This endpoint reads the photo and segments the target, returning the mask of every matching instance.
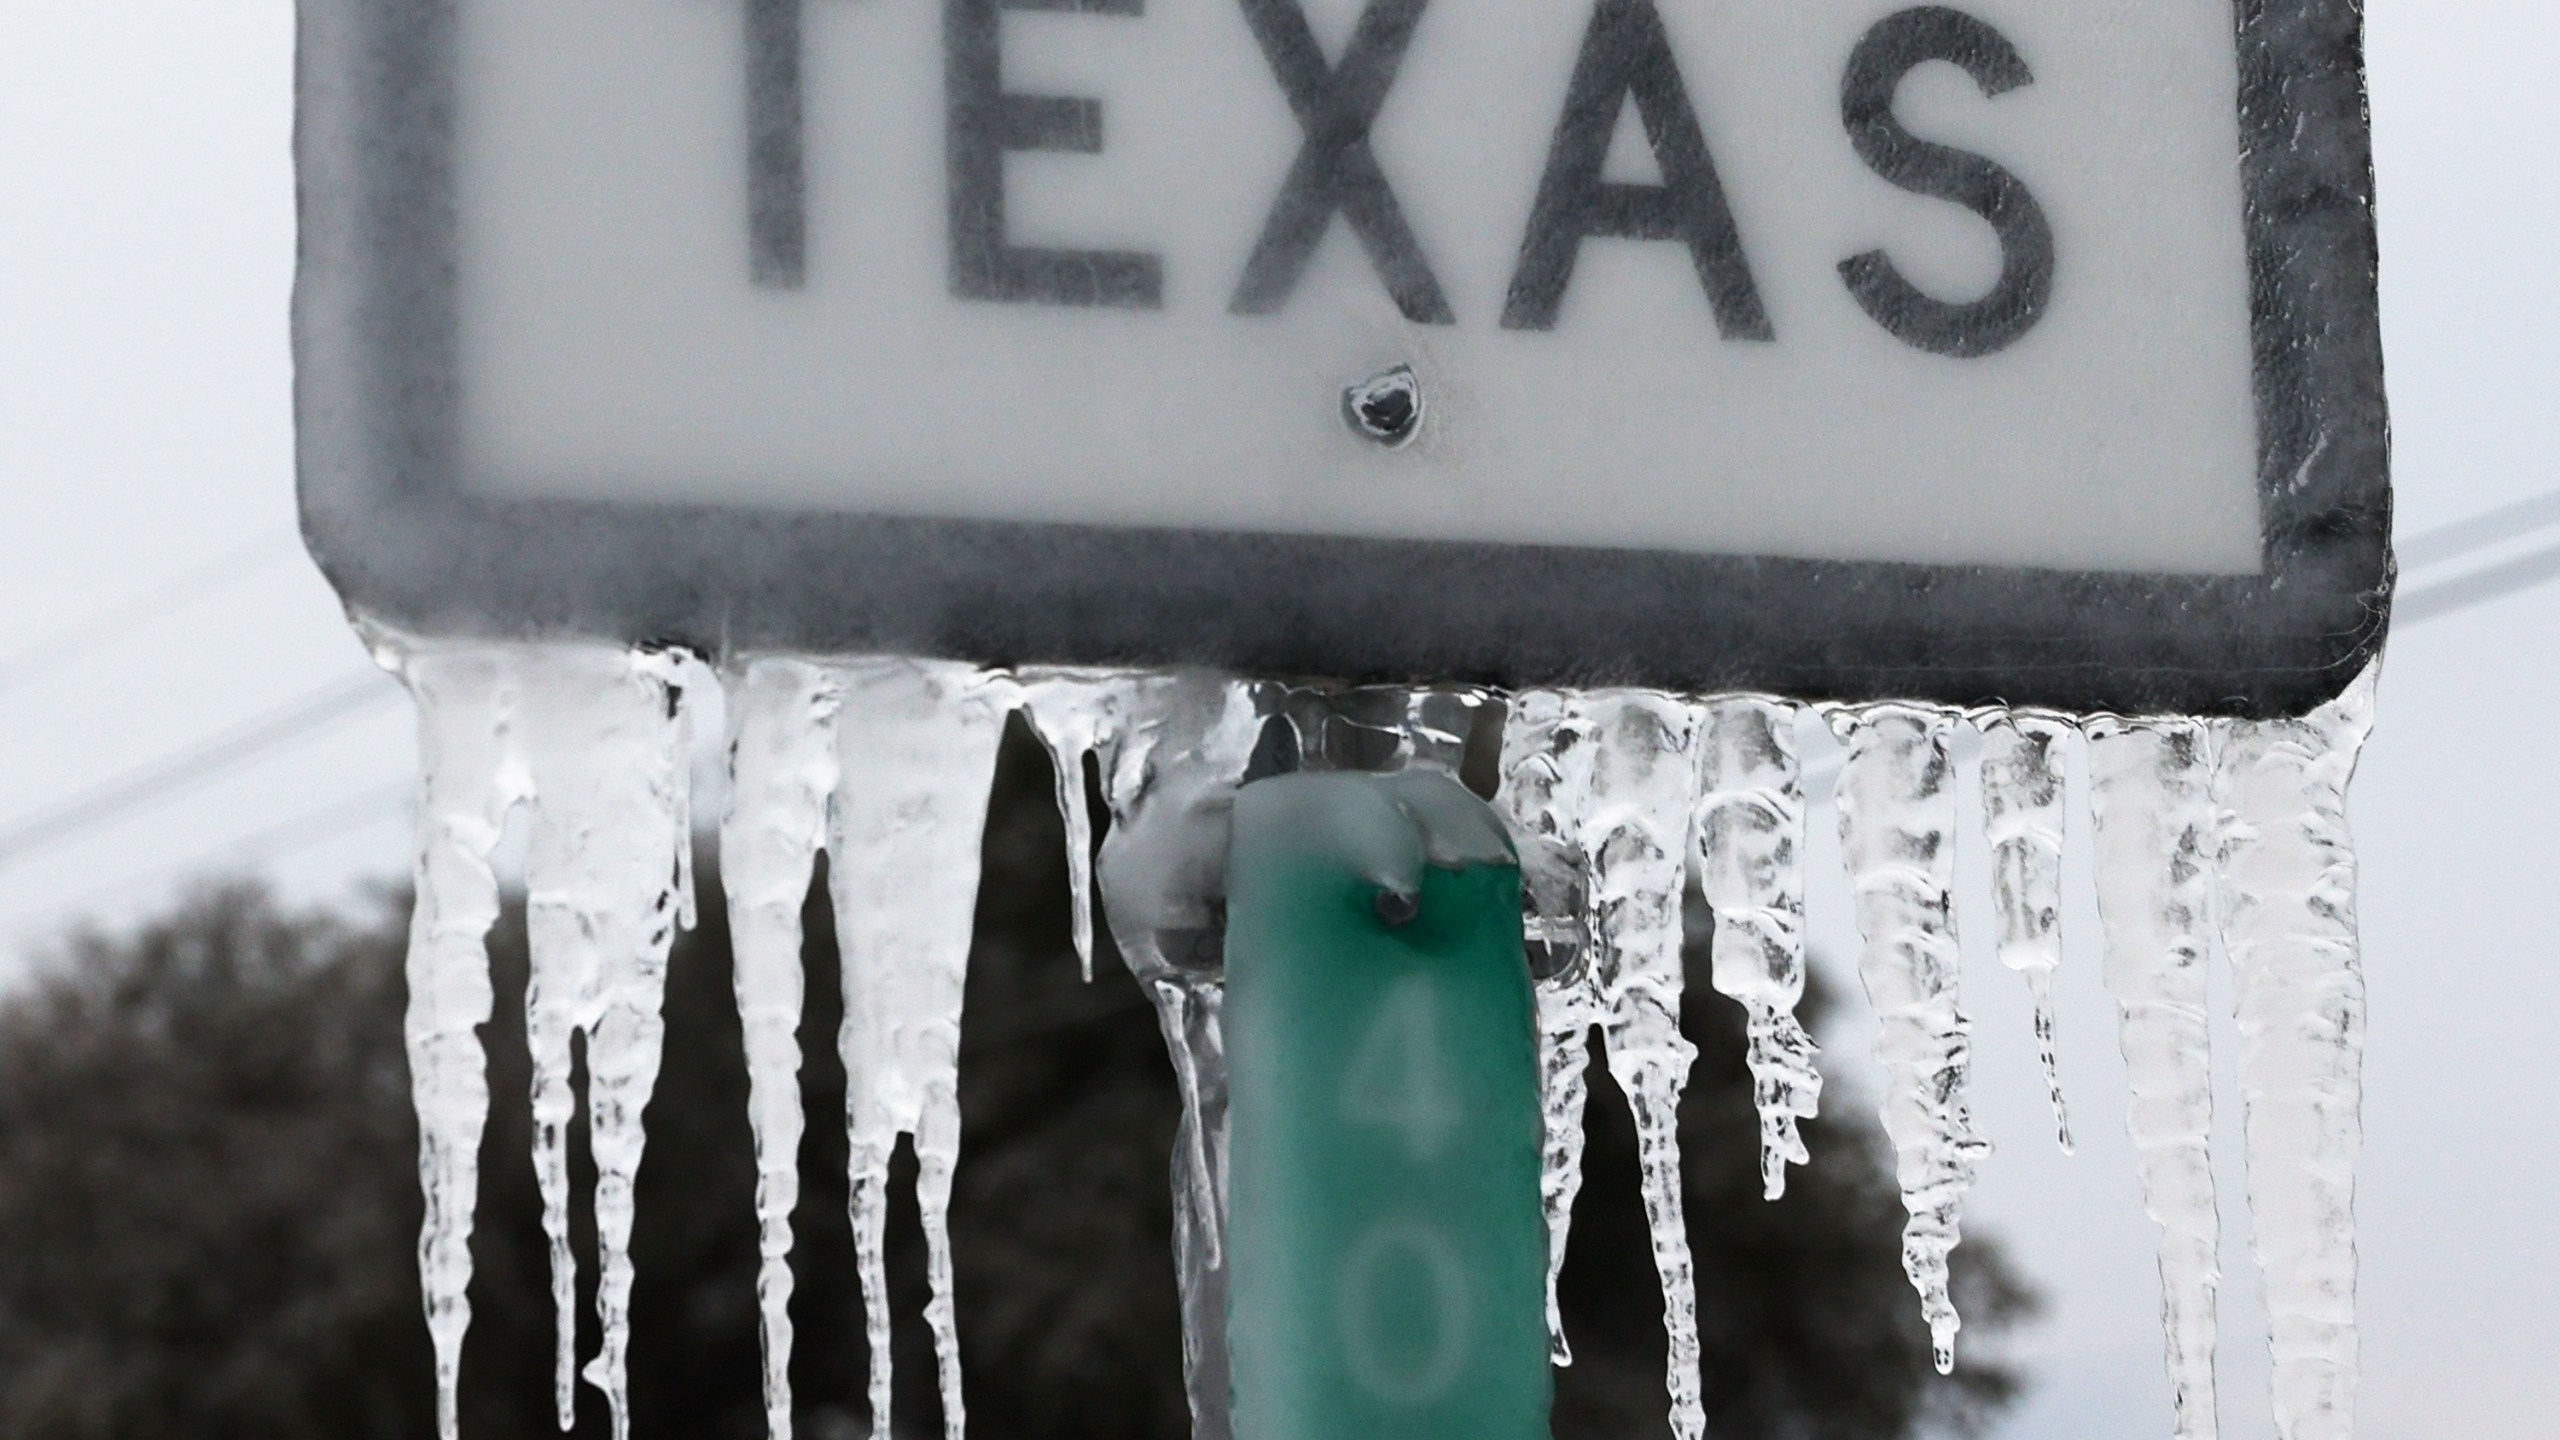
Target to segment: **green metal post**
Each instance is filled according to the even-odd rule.
[[[1228,874],[1225,1030],[1230,1075],[1229,1324],[1236,1440],[1547,1440],[1551,1383],[1544,1321],[1545,1239],[1539,1188],[1541,1126],[1532,984],[1523,949],[1519,867],[1498,817],[1452,779],[1436,773],[1284,775],[1245,786],[1237,800]]]

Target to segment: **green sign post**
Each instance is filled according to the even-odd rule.
[[[1229,1321],[1236,1440],[1546,1440],[1551,1386],[1544,1321],[1545,1241],[1539,1189],[1541,1126],[1532,987],[1522,941],[1519,865],[1498,819],[1453,779],[1422,772],[1395,775],[1297,774],[1254,782],[1238,795],[1229,868],[1225,1030],[1230,1064]]]

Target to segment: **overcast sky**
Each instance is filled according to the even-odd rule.
[[[299,897],[328,898],[405,867],[404,789],[414,751],[396,687],[377,679],[293,535],[286,303],[293,260],[289,6],[279,0],[86,0],[12,6],[0,27],[0,823],[0,917],[0,973],[46,945],[74,915],[124,921],[208,870],[271,872]],[[2377,733],[2355,795],[2373,1019],[2364,1190],[2365,1433],[2378,1437],[2560,1436],[2551,1363],[2560,1353],[2560,1045],[2560,959],[2549,919],[2560,767],[2546,741],[2560,686],[2547,635],[2560,610],[2557,585],[2405,629],[2393,642]],[[2530,0],[2373,0],[2370,40],[2385,266],[2384,298],[2403,538],[2560,487],[2560,259],[2560,90],[2548,79],[2560,12]],[[2018,987],[1978,943],[1968,951],[1969,1000],[1981,1037],[1976,1101],[2000,1147],[1973,1216],[2006,1237],[2054,1303],[2021,1351],[2039,1384],[2005,1434],[2111,1440],[2167,1435],[2148,1230],[2135,1196],[2109,1008],[2098,985],[2082,862],[2061,1017],[2083,1153],[2054,1156]],[[2239,1438],[2270,1434],[2236,1150],[2236,1108],[2225,1098],[2224,1429]],[[1832,955],[1849,954],[1845,892],[1817,827],[1815,930]],[[2522,526],[2509,543],[2410,575],[2412,589],[2560,541]],[[194,785],[174,783],[223,748],[284,729],[300,738]],[[1847,1087],[1865,1083],[1858,1020],[1833,1037],[1832,1064]],[[1970,934],[1985,936],[1977,844],[1966,853]]]

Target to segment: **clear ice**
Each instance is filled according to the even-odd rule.
[[[1881,1110],[1907,1212],[1902,1265],[1920,1297],[1939,1372],[1951,1374],[1960,1321],[1949,1290],[1949,1256],[1958,1243],[1962,1204],[1990,1143],[1978,1133],[1965,1099],[1970,1069],[1970,1028],[1960,1007],[1958,951],[1951,904],[1957,797],[1949,745],[1954,716],[1942,709],[1886,704],[1833,711],[1833,727],[1850,749],[1835,791],[1841,842],[1864,944],[1860,972],[1879,1023],[1878,1054],[1888,1080]]]
[[[829,809],[840,778],[833,736],[842,690],[824,668],[808,662],[785,658],[754,661],[730,677],[730,805],[721,830],[721,875],[728,902],[735,968],[734,984],[749,1075],[749,1113],[756,1159],[759,1242],[758,1294],[764,1399],[770,1440],[787,1440],[793,1431],[790,1382],[793,1212],[799,1194],[798,1153],[806,1122],[801,1107],[799,1028],[804,1008],[803,915],[819,854],[827,847]]]
[[[1253,757],[1269,707],[1266,687],[1201,674],[1105,681],[1085,691],[1085,703],[1116,710],[1121,719],[1104,733],[1097,756],[1112,824],[1100,856],[1100,882],[1112,935],[1127,965],[1154,1006],[1176,1073],[1183,1105],[1172,1158],[1175,1244],[1183,1316],[1185,1376],[1196,1440],[1225,1440],[1229,1433],[1224,1217],[1227,1090],[1222,1021],[1224,838],[1234,796]]]
[[[1708,704],[1700,744],[1700,788],[1694,827],[1702,892],[1714,915],[1713,985],[1745,1008],[1747,1020],[1747,1057],[1761,1129],[1761,1168],[1765,1197],[1775,1201],[1784,1195],[1787,1165],[1810,1163],[1799,1125],[1817,1114],[1823,1080],[1817,1067],[1818,1047],[1795,1015],[1805,989],[1803,848],[1805,808],[1795,737],[1798,707],[1766,697],[1733,697]]]
[[[1697,708],[1666,696],[1631,691],[1593,693],[1577,707],[1587,717],[1589,790],[1581,828],[1588,868],[1592,967],[1605,1013],[1601,1028],[1610,1071],[1627,1098],[1637,1129],[1643,1200],[1664,1301],[1672,1430],[1677,1440],[1699,1440],[1705,1429],[1693,1264],[1685,1223],[1678,1127],[1678,1105],[1697,1051],[1679,1030],[1683,997],[1682,902],[1696,777]]]
[[[758,1175],[759,1302],[768,1433],[779,1440],[791,1433],[790,1213],[798,1198],[797,1152],[804,1125],[797,1082],[804,989],[801,916],[820,852],[826,852],[842,958],[850,1206],[865,1310],[874,1434],[888,1435],[893,1375],[884,1252],[890,1166],[900,1136],[910,1139],[918,1162],[917,1198],[926,1230],[938,1383],[949,1437],[965,1431],[947,1213],[959,1146],[958,1045],[988,791],[1003,725],[1018,697],[1010,681],[961,664],[900,659],[828,661],[768,656],[731,672],[730,808],[722,829],[723,877],[729,893]]]
[[[1986,837],[1991,847],[1993,897],[2000,926],[1998,950],[2004,965],[2023,976],[2030,989],[2039,1059],[2047,1087],[2060,1149],[2068,1155],[2075,1149],[2059,1067],[2052,980],[2062,958],[2061,905],[2065,786],[2064,745],[2073,728],[2065,717],[2047,713],[1997,709],[1977,712],[1973,718],[1981,738],[1980,777]]]
[[[571,1088],[573,1037],[584,1034],[601,1274],[596,1301],[602,1342],[584,1377],[608,1397],[617,1440],[628,1437],[627,1361],[634,1196],[645,1140],[642,1118],[660,1066],[665,969],[677,927],[691,923],[689,744],[674,657],[600,645],[408,646],[386,641],[378,653],[407,679],[420,707],[425,800],[412,950],[412,1041],[429,1218],[421,1248],[423,1283],[438,1356],[440,1425],[452,1436],[460,1341],[467,1326],[468,1234],[477,1176],[473,1160],[487,1105],[485,1074],[470,1028],[490,1012],[485,936],[498,911],[491,857],[510,810],[527,806],[528,1039],[533,1061],[534,1162],[551,1246],[557,1323],[555,1400],[564,1430],[574,1421],[574,1261],[568,1246],[567,1132],[577,1101]]]
[[[1598,1023],[1612,1077],[1626,1096],[1637,1128],[1643,1202],[1663,1296],[1672,1429],[1678,1440],[1698,1440],[1705,1428],[1692,1255],[1685,1226],[1678,1128],[1678,1105],[1697,1051],[1679,1030],[1683,996],[1682,903],[1698,781],[1699,706],[1671,696],[1639,690],[1604,690],[1553,699],[1533,694],[1519,698],[1506,740],[1506,774],[1529,791],[1510,803],[1533,836],[1581,856],[1586,953],[1582,972],[1540,997],[1548,1132],[1546,1192],[1553,1267],[1559,1264],[1576,1181],[1580,1140],[1568,1136],[1584,1099],[1582,1068],[1589,1024]]]
[[[2208,1148],[2213,1113],[2208,992],[2217,819],[2214,797],[2213,725],[2192,719],[2128,720],[2100,717],[2089,724],[2088,765],[2092,780],[2099,909],[2105,933],[2104,981],[2116,1004],[2130,1096],[2129,1123],[2145,1210],[2162,1229],[2159,1254],[2162,1316],[2177,1435],[2183,1440],[2212,1440],[2217,1432],[2215,1365],[2219,1223]]]
[[[1005,674],[945,661],[764,656],[727,670],[731,786],[721,839],[756,1151],[759,1303],[768,1435],[791,1434],[791,1214],[799,1193],[802,908],[825,853],[843,958],[851,1207],[870,1335],[873,1434],[887,1437],[891,1377],[883,1248],[890,1157],[902,1135],[915,1147],[946,1440],[964,1436],[947,1209],[960,1136],[957,1057],[988,791],[1006,718],[1021,708],[1057,766],[1079,957],[1090,976],[1095,889],[1120,952],[1157,1011],[1184,1102],[1172,1163],[1187,1382],[1198,1440],[1228,1440],[1223,1221],[1226,1084],[1220,1021],[1225,832],[1235,790],[1285,721],[1304,764],[1357,755],[1461,769],[1484,694],[1413,691],[1385,710],[1222,676],[1085,670]],[[2348,1440],[2354,1379],[2352,1187],[2363,1014],[2343,795],[2372,716],[2372,675],[2306,720],[2258,723],[2097,717],[2086,724],[2108,988],[2119,1009],[2144,1204],[2160,1225],[2164,1323],[2181,1440],[2212,1437],[2215,1256],[2206,974],[2217,932],[2235,973],[2256,1252],[2266,1289],[2282,1440]],[[419,1249],[443,1440],[453,1440],[487,1081],[477,1034],[493,1006],[485,939],[501,908],[493,858],[512,811],[525,810],[535,1162],[554,1258],[561,1421],[575,1398],[567,1146],[574,1037],[584,1035],[598,1184],[603,1347],[585,1369],[627,1437],[628,1244],[670,945],[691,904],[686,712],[677,658],[597,645],[375,641],[417,698],[423,766],[408,1028],[426,1216]],[[1806,784],[1793,747],[1798,707],[1770,697],[1533,691],[1508,699],[1496,794],[1519,849],[1542,1036],[1549,1320],[1557,1364],[1570,1363],[1554,1293],[1580,1184],[1591,1033],[1631,1106],[1665,1318],[1673,1434],[1703,1436],[1695,1283],[1683,1216],[1677,1113],[1695,1051],[1682,1035],[1682,893],[1692,864],[1715,919],[1714,983],[1746,1010],[1764,1189],[1778,1197],[1821,1093],[1814,1041],[1803,1028]],[[1903,1256],[1944,1370],[1959,1326],[1947,1281],[1962,1202],[1987,1147],[1966,1107],[1970,1032],[1959,1002],[1951,888],[1957,820],[1950,709],[1884,703],[1823,712],[1849,748],[1835,800],[1889,1089],[1881,1100],[1907,1211]],[[2002,959],[2028,982],[2057,1129],[2069,1148],[2052,1032],[2068,717],[1984,709],[1982,787]],[[1096,862],[1085,798],[1090,757],[1111,822]]]
[[[525,860],[530,971],[526,1020],[534,1064],[535,1147],[552,1244],[562,1361],[573,1358],[573,1264],[567,1244],[566,1132],[576,1102],[570,1092],[571,1034],[584,1034],[589,1135],[597,1175],[594,1202],[600,1264],[596,1303],[602,1342],[583,1375],[608,1397],[616,1440],[629,1436],[627,1370],[636,1184],[644,1150],[643,1116],[660,1069],[666,969],[676,930],[691,923],[690,736],[671,659],[601,646],[547,646],[520,696],[520,733],[533,777],[532,820]],[[573,1422],[573,1388],[564,1372],[557,1390],[564,1430]]]
[[[490,1020],[494,1004],[486,939],[500,912],[500,884],[491,862],[510,812],[528,796],[529,779],[515,753],[513,678],[501,657],[473,649],[414,648],[378,643],[377,658],[405,681],[418,706],[421,794],[407,976],[406,1046],[420,1140],[419,1171],[425,1210],[418,1250],[425,1313],[435,1358],[439,1435],[457,1440],[459,1360],[470,1318],[471,1240],[479,1182],[478,1158],[489,1106],[485,1056],[476,1028]]]
[[[1024,714],[1052,761],[1056,796],[1065,833],[1072,939],[1085,980],[1093,978],[1093,841],[1084,762],[1120,722],[1119,707],[1130,690],[1105,672],[1061,672],[1023,678]]]
[[[1584,945],[1584,861],[1579,841],[1580,786],[1567,785],[1565,752],[1580,743],[1579,730],[1565,727],[1566,700],[1556,692],[1535,690],[1512,698],[1503,735],[1497,803],[1512,827],[1524,870],[1524,935],[1549,961],[1549,976],[1537,988],[1543,1122],[1542,1204],[1548,1232],[1547,1314],[1552,1358],[1559,1366],[1573,1363],[1557,1292],[1582,1174],[1589,1037],[1601,1014],[1597,992],[1580,956]]]
[[[946,1437],[957,1440],[966,1432],[947,1210],[960,1142],[958,1063],[965,978],[974,925],[984,826],[998,746],[1015,697],[1011,682],[954,662],[883,659],[834,666],[840,697],[836,722],[837,783],[828,838],[845,1007],[839,1046],[847,1078],[850,1203],[870,1352],[869,1396],[874,1437],[890,1437],[891,1349],[884,1248],[890,1167],[898,1137],[910,1137],[918,1167],[916,1195],[926,1237],[931,1294],[925,1313],[934,1338]]]
[[[2273,1410],[2279,1440],[2347,1440],[2352,1435],[2357,1372],[2354,1182],[2362,1135],[2360,1113],[2365,1001],[2355,910],[2356,864],[2346,816],[2346,790],[2372,723],[2376,673],[2370,669],[2336,700],[2300,720],[2231,724],[2215,781],[2225,825],[2219,859],[2224,942],[2234,974],[2254,1255],[2260,1272],[2273,1356]]]

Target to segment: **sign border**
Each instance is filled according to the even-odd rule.
[[[415,633],[504,637],[587,635],[733,652],[915,653],[998,664],[1177,666],[1349,681],[1768,692],[1811,701],[1883,699],[2265,718],[2304,714],[2340,693],[2382,648],[2390,607],[2388,454],[2360,0],[2234,0],[2266,563],[2260,576],[2233,577],[1818,561],[1603,549],[989,522],[682,505],[483,499],[462,484],[449,420],[455,346],[451,148],[455,0],[300,0],[296,147],[302,231],[293,323],[301,517],[308,547],[354,612]]]

